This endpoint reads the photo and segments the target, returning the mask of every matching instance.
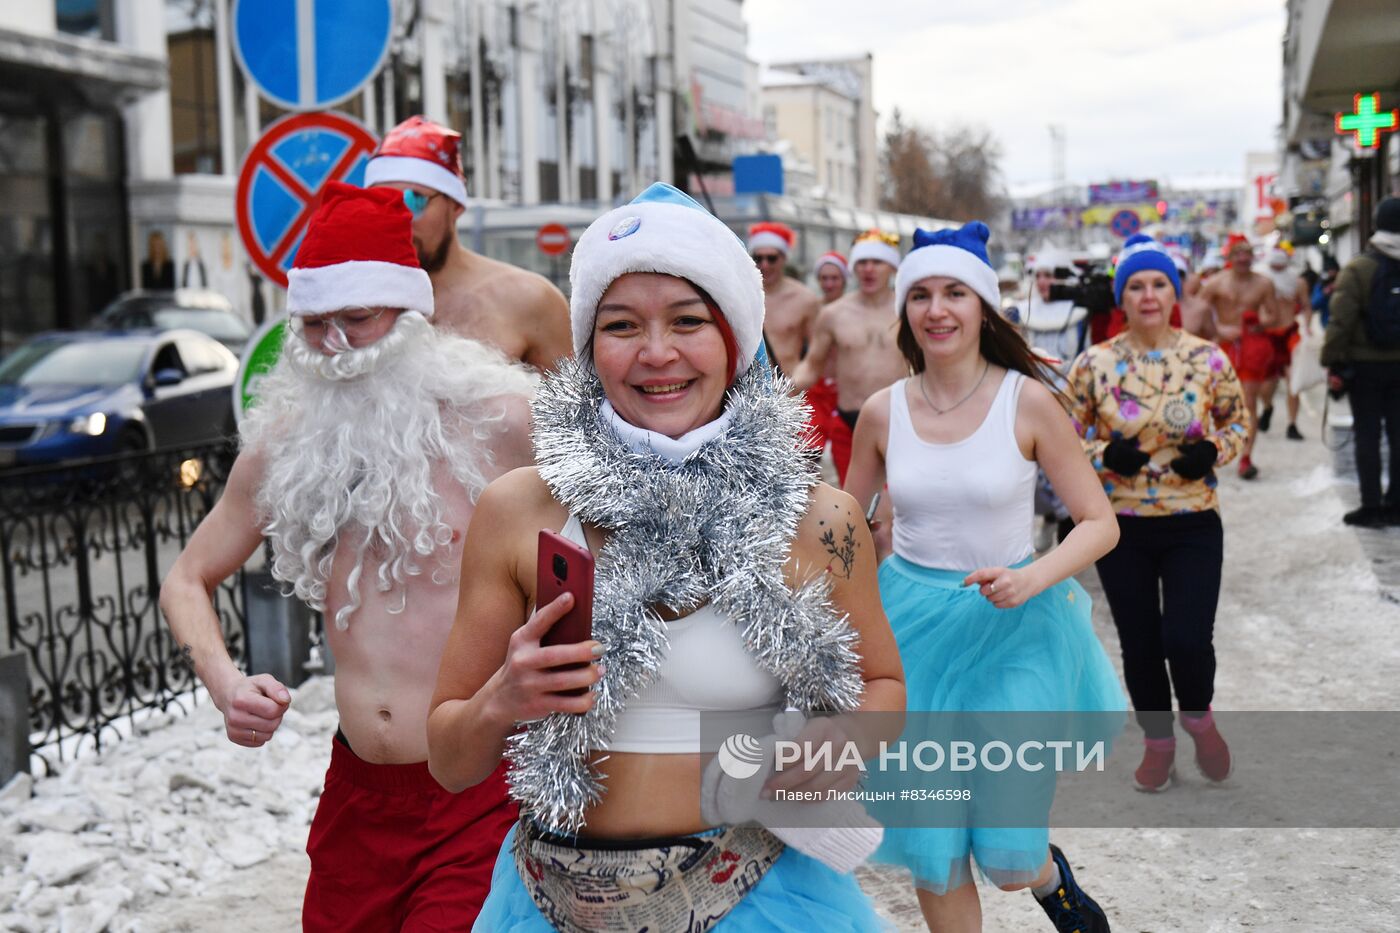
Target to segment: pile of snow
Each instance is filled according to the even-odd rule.
[[[264,749],[246,749],[227,741],[221,714],[208,702],[187,717],[157,716],[141,726],[142,735],[115,744],[101,755],[74,760],[56,777],[38,781],[18,774],[0,793],[0,930],[75,933],[140,933],[145,910],[170,894],[194,900],[231,873],[258,865],[281,853],[302,851],[321,788],[337,718],[331,679],[318,677],[299,688],[279,730]]]

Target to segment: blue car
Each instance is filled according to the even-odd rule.
[[[87,331],[45,333],[31,338],[0,361],[0,468],[39,465],[112,454],[210,442],[233,434],[232,388],[239,360],[218,341],[193,330],[134,330],[101,332]]]

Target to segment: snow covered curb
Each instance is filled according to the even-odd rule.
[[[196,898],[229,875],[287,852],[302,852],[321,787],[337,717],[331,678],[316,678],[295,691],[292,706],[267,749],[246,749],[228,742],[220,713],[206,702],[188,717],[159,716],[141,726],[142,736],[117,743],[101,755],[76,759],[58,776],[36,782],[20,774],[0,793],[0,930],[135,933],[145,930],[141,917],[156,900],[170,896]]]

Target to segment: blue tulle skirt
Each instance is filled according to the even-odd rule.
[[[853,875],[842,875],[807,856],[788,847],[754,888],[714,929],[726,933],[769,933],[827,933],[860,933],[893,929],[877,916],[868,897],[861,890]],[[540,913],[520,879],[512,852],[513,841],[517,828],[513,826],[502,845],[493,873],[490,891],[473,929],[482,933],[552,933],[553,929]]]
[[[1091,599],[1075,579],[1066,580],[1014,609],[996,609],[974,587],[961,585],[967,572],[925,568],[894,555],[879,566],[880,596],[897,641],[904,669],[908,710],[936,712],[969,711],[1117,713],[1086,718],[1095,738],[1110,742],[1125,719],[1126,700],[1117,675],[1091,625]],[[993,884],[1033,881],[1048,858],[1048,825],[1021,828],[964,826],[931,828],[888,827],[874,860],[910,867],[919,886],[941,894],[971,880],[968,873],[968,854]],[[1047,778],[1045,813],[1053,796],[1053,778]]]

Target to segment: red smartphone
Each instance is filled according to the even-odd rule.
[[[540,645],[545,646],[580,643],[591,639],[594,577],[594,558],[587,549],[554,532],[542,529],[539,533],[537,559],[536,607],[546,606],[566,590],[574,596],[574,606],[541,637]],[[559,670],[579,669],[586,664],[563,665]],[[565,691],[570,695],[582,695],[586,690]]]

